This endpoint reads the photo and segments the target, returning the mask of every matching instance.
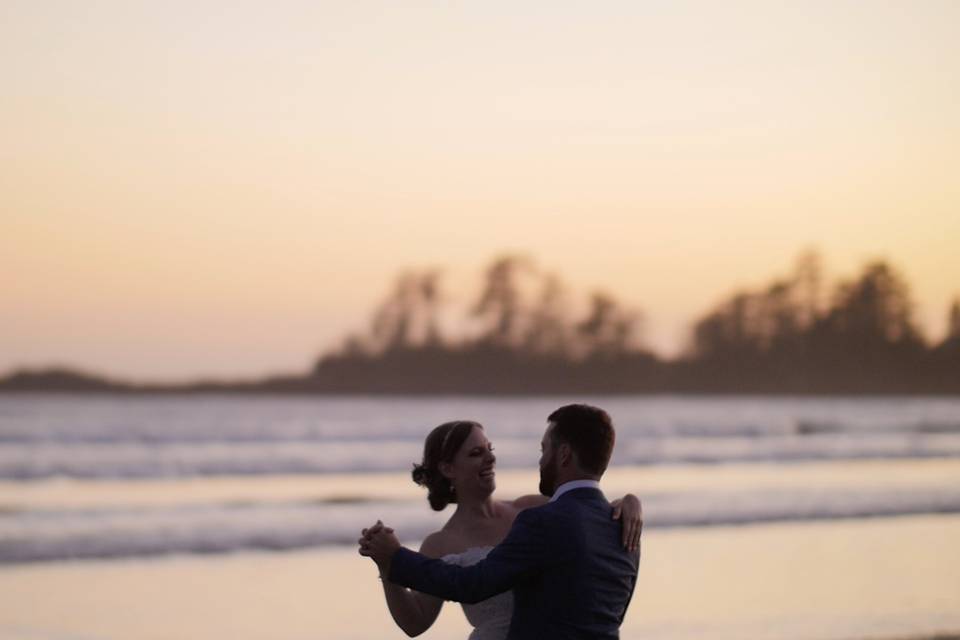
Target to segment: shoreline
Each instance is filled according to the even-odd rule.
[[[368,396],[375,397],[511,397],[524,398],[578,395],[593,396],[782,397],[931,397],[960,398],[960,381],[945,382],[936,376],[928,375],[920,385],[913,378],[895,379],[896,383],[865,380],[855,383],[848,379],[820,386],[811,383],[810,379],[831,378],[832,370],[805,378],[802,382],[782,380],[778,386],[770,378],[742,379],[742,375],[733,377],[737,382],[719,383],[724,377],[705,379],[701,376],[685,379],[694,363],[668,360],[656,363],[657,373],[641,368],[630,385],[624,378],[613,378],[597,383],[595,370],[588,376],[582,371],[583,361],[550,361],[550,368],[566,368],[576,381],[562,380],[538,384],[531,382],[544,374],[543,363],[533,366],[529,376],[521,375],[505,378],[491,374],[479,379],[473,364],[457,371],[457,376],[445,378],[421,371],[409,377],[419,383],[402,384],[396,370],[388,380],[379,378],[384,367],[390,368],[388,363],[365,362],[366,375],[359,375],[352,365],[341,373],[268,375],[253,379],[197,379],[180,382],[151,382],[126,380],[69,368],[15,369],[0,377],[0,394],[56,394],[138,396],[213,395],[261,397],[267,395],[294,397]],[[341,374],[348,375],[351,381],[341,380]],[[520,364],[507,357],[505,363]],[[446,380],[445,384],[437,385],[436,380]],[[607,365],[597,371],[607,371]]]
[[[772,524],[692,530],[651,529],[644,534],[639,581],[620,636],[648,640],[745,640],[960,640],[960,515],[870,520]],[[239,640],[297,640],[314,637],[362,640],[403,637],[385,608],[375,568],[349,548],[327,548],[285,552],[251,552],[212,556],[182,555],[114,561],[68,562],[0,567],[0,638],[42,637],[51,640],[86,637],[102,640],[164,640],[174,637],[230,637]],[[464,640],[470,631],[458,606],[447,605],[429,636],[435,640]]]

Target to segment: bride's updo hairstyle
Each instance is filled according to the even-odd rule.
[[[468,437],[474,427],[483,428],[479,423],[471,421],[455,421],[442,424],[432,430],[425,440],[422,464],[414,464],[412,478],[415,483],[428,489],[428,500],[432,510],[441,511],[450,503],[456,503],[456,496],[452,482],[440,472],[439,464],[452,462],[457,452]]]

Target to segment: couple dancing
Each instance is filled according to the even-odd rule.
[[[615,440],[613,424],[605,411],[586,405],[566,405],[551,414],[541,443],[540,494],[507,501],[493,500],[495,455],[481,425],[467,421],[445,423],[432,431],[425,442],[423,463],[414,467],[413,480],[429,489],[429,503],[437,511],[454,502],[458,507],[442,529],[426,537],[418,554],[401,546],[392,529],[380,522],[362,531],[359,553],[377,562],[386,600],[395,622],[411,637],[422,633],[434,623],[445,599],[463,602],[464,613],[474,629],[470,640],[517,640],[533,638],[616,638],[634,589],[639,561],[639,539],[642,526],[639,501],[633,494],[609,504],[597,484],[609,463]]]

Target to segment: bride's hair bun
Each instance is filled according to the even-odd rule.
[[[474,427],[482,429],[481,424],[471,421],[455,421],[442,424],[432,430],[425,440],[422,464],[414,464],[411,476],[415,483],[428,488],[428,500],[432,509],[438,511],[442,510],[450,503],[456,503],[456,497],[453,485],[439,470],[439,464],[446,462],[451,462]]]
[[[430,476],[429,471],[421,464],[414,464],[411,475],[414,482],[418,485],[423,486],[427,486]]]

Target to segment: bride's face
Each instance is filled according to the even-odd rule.
[[[457,452],[452,462],[447,465],[446,473],[451,479],[458,493],[484,493],[489,495],[495,489],[495,473],[494,469],[496,460],[492,445],[485,435],[482,429],[475,427]]]

